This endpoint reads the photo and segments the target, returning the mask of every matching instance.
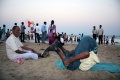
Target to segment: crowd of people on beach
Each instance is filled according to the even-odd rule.
[[[41,41],[43,45],[44,43],[45,45],[46,41],[48,41],[50,45],[55,39],[55,37],[61,34],[61,40],[64,40],[61,42],[65,43],[69,42],[71,43],[78,42],[85,36],[83,33],[78,35],[72,35],[74,34],[68,35],[67,36],[66,32],[61,32],[63,33],[56,32],[56,25],[54,25],[54,20],[53,20],[48,28],[47,30],[47,22],[44,22],[42,26],[40,27],[38,23],[37,22],[35,26],[34,24],[34,32],[31,33],[29,30],[26,34],[25,32],[26,28],[23,21],[22,23],[21,21],[21,27],[20,25],[21,31],[21,33],[19,39],[20,37],[21,42],[25,42],[26,40],[26,42],[31,40],[35,40],[35,43],[39,43],[39,45]],[[91,37],[93,37],[99,45],[102,44],[106,45],[110,44],[109,37],[106,35],[104,35],[104,31],[102,27],[102,25],[100,25],[98,30],[97,31],[96,26],[93,26],[92,35]],[[2,29],[0,26],[0,40],[5,41],[12,33],[12,29],[7,29],[7,32],[6,29],[6,25],[4,24]],[[111,45],[115,45],[115,36],[114,34],[111,38]],[[17,23],[14,23],[15,26],[17,26]],[[55,26],[51,28],[50,26],[53,25]],[[42,33],[43,34],[40,34],[40,30]]]
[[[49,51],[54,51],[59,55],[67,69],[71,70],[75,70],[75,69],[79,68],[84,71],[85,71],[89,70],[93,65],[94,67],[94,63],[92,66],[88,66],[88,68],[87,69],[83,67],[84,63],[82,63],[81,64],[80,59],[88,59],[90,55],[90,51],[92,55],[93,52],[93,55],[97,57],[97,53],[98,47],[95,40],[92,38],[88,36],[89,37],[84,37],[78,44],[74,50],[70,51],[66,50],[63,46],[64,44],[62,42],[62,38],[61,40],[62,35],[56,36],[56,34],[52,35],[55,32],[53,32],[51,33],[55,28],[56,26],[55,27],[54,22],[52,19],[50,28],[49,31],[50,29],[51,36],[48,37],[53,39],[49,40],[49,45],[51,45],[47,47],[43,52],[44,53],[40,53],[31,48],[28,47],[23,45],[22,41],[20,41],[19,37],[21,33],[21,30],[19,26],[13,26],[12,30],[12,34],[8,37],[5,43],[6,43],[6,52],[7,56],[11,61],[16,62],[20,64],[23,64],[24,60],[31,59],[35,60],[39,58],[40,57],[44,57],[44,58],[48,56],[49,55]],[[25,26],[22,25],[24,28],[25,30]],[[53,25],[54,27],[54,29],[52,30]],[[37,27],[36,30],[37,32]],[[45,44],[47,43],[42,43]],[[97,63],[96,61],[95,63]],[[22,23],[23,25],[23,22]],[[86,45],[83,45],[84,44]]]
[[[61,58],[64,65],[67,69],[71,70],[75,70],[79,68],[80,69],[84,71],[86,71],[88,70],[95,65],[95,64],[100,62],[97,55],[98,49],[98,47],[96,42],[97,36],[98,38],[98,44],[108,44],[109,40],[107,35],[107,38],[105,35],[103,36],[104,31],[103,31],[102,26],[101,24],[98,30],[97,31],[94,25],[93,30],[93,32],[92,30],[93,35],[92,37],[88,36],[85,36],[82,32],[82,35],[79,34],[79,36],[73,36],[73,34],[72,33],[68,40],[68,34],[62,32],[60,35],[60,33],[56,33],[56,25],[54,24],[54,20],[51,20],[51,23],[47,31],[47,23],[48,22],[44,21],[42,27],[41,25],[41,28],[37,22],[34,29],[34,33],[31,34],[31,38],[30,38],[30,34],[29,30],[27,34],[25,34],[25,31],[26,27],[25,28],[24,22],[21,22],[21,26],[17,26],[17,24],[16,22],[12,29],[13,30],[9,30],[9,28],[6,34],[5,29],[6,31],[6,25],[3,25],[3,29],[2,30],[0,26],[1,36],[0,35],[1,40],[5,41],[6,45],[6,50],[7,56],[11,61],[16,62],[20,64],[21,64],[25,61],[23,60],[32,59],[34,60],[39,58],[40,57],[44,57],[44,58],[48,56],[49,55],[49,51],[55,51],[60,57]],[[38,43],[39,45],[41,44],[39,43],[46,44],[46,40],[48,39],[49,45],[43,52],[44,53],[40,53],[31,48],[24,46],[22,42],[25,42],[25,35],[26,35],[28,39],[29,39],[35,40],[35,43]],[[70,51],[69,51],[64,48],[64,44],[66,44],[66,42],[73,42],[73,40],[78,42],[78,43],[74,50]],[[113,36],[111,40],[111,44],[113,45],[114,44],[114,40],[115,36]],[[42,32],[41,37],[40,35],[40,31]],[[34,34],[35,38],[35,39],[33,37]],[[90,61],[89,63],[87,62]]]

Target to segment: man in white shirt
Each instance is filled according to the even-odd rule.
[[[17,26],[15,26],[12,28],[13,34],[9,35],[11,36],[6,40],[6,48],[7,56],[10,60],[15,61],[13,60],[20,59],[21,58],[25,60],[26,59],[35,59],[33,60],[38,59],[39,56],[41,56],[41,53],[36,52],[34,49],[30,48],[27,47],[22,44],[19,39],[20,32],[20,28]]]
[[[99,45],[102,44],[103,44],[103,36],[104,30],[102,29],[102,25],[100,25],[98,30],[98,34],[99,42],[98,40]]]
[[[35,35],[35,43],[40,43],[40,37],[39,32],[40,34],[40,28],[38,22],[35,27],[36,30]]]
[[[97,31],[95,26],[93,26],[93,31],[92,29],[93,37],[96,41],[97,37]]]

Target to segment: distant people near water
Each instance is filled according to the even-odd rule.
[[[26,26],[25,28],[24,22],[21,22],[21,35],[20,36],[21,42],[26,42],[24,41],[25,39],[25,32]]]
[[[14,23],[15,26],[17,26],[17,23]]]
[[[64,38],[63,36],[65,42],[67,43],[68,41],[68,36],[65,32],[64,34]]]
[[[27,40],[29,43],[30,37],[30,33],[29,30],[26,36],[27,36]]]
[[[64,36],[63,31],[61,35]]]
[[[79,34],[77,38],[77,42],[81,42],[80,41],[81,34]]]
[[[81,40],[85,37],[83,33],[82,34],[80,37],[80,41]]]
[[[2,40],[1,38],[2,41],[6,40],[6,25],[4,23],[2,30]]]
[[[115,45],[114,38],[115,40],[115,35],[113,35],[111,39],[111,45]]]
[[[104,30],[102,29],[102,25],[99,25],[98,34],[98,42],[99,46],[101,44],[103,44],[103,36]]]
[[[45,41],[47,33],[47,25],[46,27],[47,22],[44,22],[44,23],[41,28],[42,36],[42,44],[45,44]]]
[[[70,37],[69,42],[73,43],[73,34],[71,34]]]
[[[74,36],[74,42],[78,41],[76,40],[76,36]]]
[[[2,37],[2,30],[0,26],[0,41]]]
[[[109,43],[109,39],[107,35],[106,40],[106,45],[110,44]]]
[[[56,25],[54,24],[54,20],[52,20],[50,25],[48,29],[48,33],[49,45],[51,45],[54,41],[57,35],[56,34]]]
[[[92,29],[93,37],[96,41],[97,37],[97,33],[98,33],[96,28],[97,27],[93,26],[93,31]]]
[[[33,35],[33,33],[31,33],[31,40],[34,40]]]
[[[106,44],[106,36],[104,34],[103,39],[103,43]]]
[[[10,36],[12,33],[12,29],[10,29]]]
[[[61,33],[57,32],[57,36]]]
[[[35,30],[35,43],[39,43],[40,46],[40,34],[39,34],[40,32],[40,28],[38,23],[36,23]]]
[[[7,39],[10,35],[10,31],[11,30],[7,29],[6,37]]]
[[[63,34],[60,34],[55,38],[59,40],[61,45],[63,46],[64,44],[64,39],[62,35]]]

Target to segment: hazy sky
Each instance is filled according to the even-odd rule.
[[[39,26],[41,26],[45,20],[47,23],[47,28],[50,24],[51,20],[54,20],[57,28],[57,32],[62,33],[60,32],[65,32],[68,34],[75,34],[75,35],[83,33],[86,35],[91,35],[92,33],[93,26],[96,26],[97,30],[99,27],[99,25],[102,25],[104,32],[105,35],[120,35],[120,0],[0,0],[0,26],[3,27],[3,24],[6,24],[7,30],[8,28],[10,29],[12,28],[15,22],[17,22],[19,26],[23,20],[23,23],[24,21],[27,28],[26,32],[31,29],[27,27],[27,21],[34,21],[34,23],[39,23]]]

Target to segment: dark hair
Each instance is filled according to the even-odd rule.
[[[103,25],[100,25],[100,29],[102,26]]]
[[[46,24],[46,22],[43,23]]]
[[[15,23],[13,24],[17,26],[17,23]]]
[[[7,26],[5,25],[4,23],[3,27]]]
[[[40,24],[36,23],[37,26]]]
[[[24,23],[25,22],[21,22],[22,26]]]
[[[13,26],[12,31],[13,31],[19,26]]]
[[[53,23],[54,25],[54,20],[52,20],[51,23],[51,28]]]

